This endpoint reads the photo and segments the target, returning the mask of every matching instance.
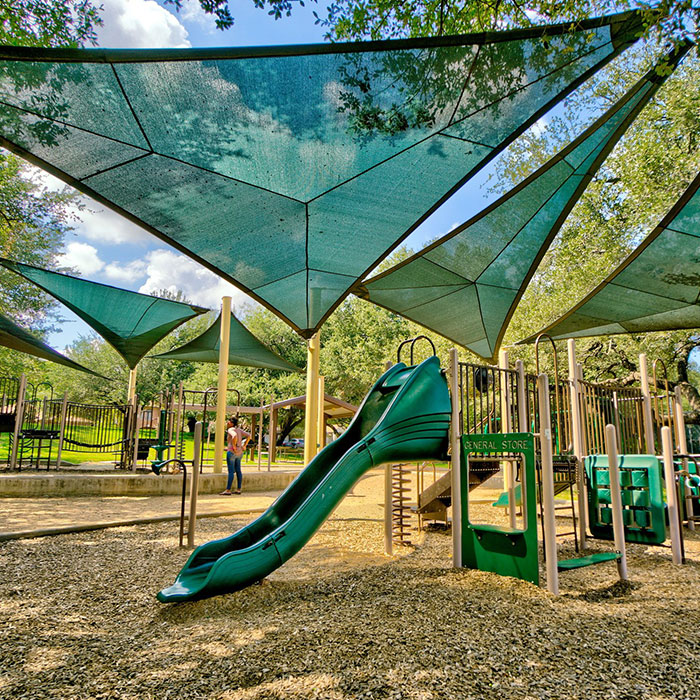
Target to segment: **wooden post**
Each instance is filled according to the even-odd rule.
[[[584,457],[581,407],[579,399],[579,369],[576,361],[575,340],[570,338],[567,342],[569,372],[572,434],[574,455],[577,459],[577,486],[579,526],[578,536],[580,549],[584,551],[586,544],[586,528],[587,518],[585,478],[583,462]]]
[[[621,558],[617,560],[618,572],[621,580],[629,580],[627,569],[626,548],[621,493],[616,430],[615,425],[609,424],[605,426],[605,442],[608,461],[613,526],[615,547]]]
[[[458,351],[453,347],[450,351],[450,359],[449,378],[452,407],[450,443],[451,447],[451,475],[452,525],[453,551],[453,566],[459,569],[462,565],[462,546],[461,537],[462,523],[461,484],[460,463],[461,441],[459,381],[459,372]]]
[[[201,451],[202,433],[203,423],[200,421],[195,424],[194,435],[194,454],[190,488],[189,510],[188,523],[187,543],[190,548],[194,547],[196,523],[198,492],[198,484],[201,465]]]
[[[683,560],[680,525],[679,520],[679,508],[675,478],[675,470],[671,429],[665,425],[661,430],[662,450],[667,503],[667,507],[672,554],[672,560],[674,564],[681,564]]]
[[[548,376],[542,372],[537,379],[540,422],[540,438],[542,491],[544,542],[546,565],[547,589],[555,595],[559,595],[558,560],[556,537],[556,521],[555,517],[551,421],[551,414]]]
[[[319,377],[320,332],[319,330],[307,343],[307,371],[305,417],[304,463],[308,464],[316,456],[317,436],[318,397]]]
[[[222,301],[221,321],[220,326],[218,375],[217,390],[217,407],[216,412],[215,435],[214,473],[222,473],[224,456],[228,374],[230,335],[231,309],[231,296],[223,296]]]
[[[17,466],[19,438],[23,421],[26,393],[27,380],[26,376],[23,372],[20,378],[15,406],[15,424],[13,434],[12,448],[10,458],[10,468],[14,470]]]
[[[65,434],[67,413],[68,397],[67,393],[64,393],[62,402],[60,418],[58,443],[56,461],[56,469],[60,468]]]
[[[640,383],[643,400],[643,413],[644,433],[646,449],[647,453],[655,456],[656,452],[652,411],[651,395],[649,385],[648,366],[646,353],[639,354],[639,362],[641,379]]]
[[[318,402],[317,437],[317,451],[322,450],[325,446],[326,438],[324,430],[325,418],[325,376],[319,376],[319,387],[318,391],[319,395]]]
[[[687,439],[680,387],[676,386],[674,390],[674,405],[675,415],[676,443],[679,453],[686,456],[688,453]],[[692,494],[686,481],[685,495],[685,508],[686,512],[689,516],[693,515],[693,505]],[[688,528],[695,531],[695,522],[690,516],[687,521]],[[684,471],[687,471],[687,460],[683,458],[682,462]]]

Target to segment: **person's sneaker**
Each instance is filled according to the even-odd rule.
[[[227,496],[228,495],[232,495],[232,492],[227,490],[223,490],[225,491],[219,493],[219,495],[223,495]]]
[[[237,495],[240,495],[241,494],[241,490],[235,490],[233,493]]]

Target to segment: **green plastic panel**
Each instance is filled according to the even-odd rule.
[[[566,571],[612,561],[615,561],[621,558],[620,554],[613,552],[599,552],[587,556],[559,561],[557,568],[561,571]]]
[[[207,312],[205,308],[122,289],[0,258],[0,264],[31,281],[69,308],[114,347],[124,359],[130,368],[134,368],[142,357],[155,345],[173,330],[186,321],[200,314]]]
[[[666,538],[666,510],[663,494],[662,466],[658,458],[652,455],[621,455],[619,468],[625,539],[629,542],[656,545],[662,544]],[[593,455],[585,458],[585,469],[587,481],[589,524],[593,537],[606,540],[614,540],[610,494],[610,481],[607,455]]]
[[[451,403],[446,381],[435,356],[413,368],[399,362],[383,374],[366,396],[347,430],[318,454],[263,515],[230,537],[202,545],[193,552],[173,585],[159,592],[158,599],[162,602],[176,602],[239,590],[265,577],[299,551],[309,540],[345,495],[368,469],[386,462],[401,461],[441,460],[446,458],[451,414]]]
[[[267,347],[260,341],[232,314],[231,318],[229,348],[229,364],[297,372],[301,370],[290,363]],[[215,363],[219,362],[221,314],[216,320],[204,333],[178,348],[152,356],[159,359]]]
[[[308,338],[356,283],[447,198],[557,102],[636,41],[642,27],[642,14],[631,12],[591,20],[493,33],[387,41],[240,49],[123,50],[0,47],[0,144],[27,158],[129,218],[240,287]]]
[[[98,376],[102,376],[95,372],[77,363],[53,349],[16,324],[4,315],[0,314],[0,345],[28,354],[66,366],[70,368]]]
[[[365,282],[355,291],[358,295],[439,333],[488,360],[495,358],[508,322],[539,262],[571,210],[602,163],[634,119],[654,95],[665,78],[655,67],[627,92],[625,96],[574,141],[516,187],[480,213],[415,255]],[[684,48],[661,60],[673,68],[688,49]]]
[[[461,440],[460,471],[461,475],[462,566],[514,577],[539,584],[539,569],[537,531],[535,466],[534,438],[531,433],[495,433],[486,435],[464,434]],[[524,459],[522,484],[525,491],[525,502],[523,510],[524,530],[512,529],[495,526],[472,524],[469,515],[469,462],[467,457],[471,454],[494,456],[506,454],[511,455],[523,455]]]

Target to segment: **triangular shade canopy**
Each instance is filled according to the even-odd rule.
[[[560,318],[542,331],[554,339],[671,330],[700,328],[700,173],[659,224],[620,266],[580,302]],[[533,342],[538,333],[522,342]]]
[[[173,330],[186,321],[209,310],[197,306],[122,289],[0,258],[0,264],[33,282],[69,308],[114,347],[132,370],[149,350]]]
[[[287,371],[299,371],[299,369],[282,358],[264,345],[232,314],[231,318],[229,352],[229,364]],[[201,335],[178,348],[153,356],[160,359],[185,360],[199,362],[218,363],[219,359],[221,314],[216,321]]]
[[[600,165],[636,116],[657,90],[668,72],[651,69],[626,95],[574,141],[516,187],[471,219],[414,256],[368,281],[357,290],[358,295],[441,334],[486,359],[494,360],[509,320],[530,279],[546,250]],[[674,65],[688,49],[684,49],[672,58]]]
[[[100,377],[100,375],[66,357],[38,339],[5,316],[0,313],[0,345],[47,360],[84,372]]]
[[[641,29],[641,14],[626,13],[606,18],[506,32],[408,40],[241,49],[129,50],[0,48],[0,143],[122,214],[227,279],[280,316],[305,337],[310,337],[354,285],[443,201],[564,96],[635,41]]]

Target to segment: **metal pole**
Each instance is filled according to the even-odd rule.
[[[307,371],[305,417],[304,463],[308,464],[316,455],[317,436],[316,431],[317,427],[319,372],[320,330],[307,341]]]
[[[526,392],[526,380],[524,366],[522,360],[517,360],[515,366],[517,373],[518,420],[519,424],[519,432],[529,432],[527,403]]]
[[[641,353],[639,357],[640,373],[641,377],[640,381],[643,400],[643,413],[644,433],[646,449],[647,453],[652,455],[656,454],[652,413],[651,396],[649,386],[649,381],[647,357],[645,353]]]
[[[138,458],[139,436],[141,423],[139,410],[138,397],[137,394],[134,398],[133,411],[134,409],[134,431],[133,448],[132,471],[136,471]]]
[[[579,546],[584,551],[586,544],[586,494],[583,464],[584,454],[582,440],[583,431],[579,397],[579,384],[575,345],[574,339],[569,339],[567,343],[569,372],[572,432],[574,456],[577,460],[577,488],[579,519],[580,527],[578,532]]]
[[[261,455],[263,440],[263,425],[264,421],[263,412],[264,401],[261,398],[260,407],[258,433],[257,461],[257,470],[261,472]]]
[[[462,544],[461,540],[462,518],[461,487],[460,461],[461,443],[461,433],[459,417],[460,407],[459,384],[459,372],[458,351],[453,347],[450,351],[450,365],[449,376],[452,407],[450,444],[451,444],[451,474],[452,526],[453,548],[453,565],[456,569],[462,566]]]
[[[181,438],[182,424],[183,402],[184,384],[181,380],[178,390],[178,402],[175,426],[175,449],[174,447],[175,457],[180,457],[179,451]]]
[[[128,388],[127,402],[132,403],[136,394],[137,370],[138,365],[129,371]]]
[[[15,411],[15,422],[12,447],[10,459],[10,468],[14,470],[17,466],[18,446],[20,433],[23,420],[27,381],[26,375],[22,373],[20,379],[16,400]]]
[[[270,399],[269,418],[268,441],[268,450],[267,471],[271,471],[271,467],[273,454],[274,444],[276,440],[276,427],[274,426],[272,406],[274,402],[274,396],[271,395]]]
[[[63,448],[67,414],[68,397],[67,393],[64,393],[62,402],[60,418],[58,443],[56,461],[56,469],[60,468]]]
[[[618,571],[621,580],[629,580],[627,569],[626,549],[621,494],[619,464],[618,459],[616,427],[609,423],[605,428],[605,440],[608,462],[614,537],[615,547],[621,558],[617,560]]]
[[[511,529],[515,529],[517,525],[517,511],[516,494],[513,464],[510,460],[503,461],[505,479],[508,496],[508,506],[509,522]],[[499,384],[500,388],[501,412],[501,432],[506,433],[511,433],[511,427],[510,401],[507,372],[499,372],[502,380]],[[501,350],[499,353],[499,368],[502,370],[509,370],[509,359],[507,350]]]
[[[388,463],[384,465],[384,489],[385,493],[384,504],[384,542],[385,554],[389,555],[393,555],[392,520],[392,466]]]
[[[319,389],[317,429],[317,451],[322,450],[325,446],[325,439],[326,439],[324,427],[325,419],[325,376],[319,376]]]
[[[187,541],[188,547],[194,547],[196,522],[198,491],[198,484],[200,471],[201,455],[200,447],[202,439],[202,421],[195,423],[194,438],[194,450],[193,465],[190,488],[190,496]]]
[[[223,469],[223,463],[225,443],[225,432],[227,397],[227,388],[230,338],[231,308],[231,296],[223,296],[220,329],[220,338],[217,391],[217,403],[215,433],[214,473],[221,473]]]
[[[676,443],[679,453],[686,456],[688,453],[687,439],[680,387],[676,386],[674,390],[674,399],[676,438]],[[686,480],[685,497],[685,509],[688,516],[687,522],[689,530],[695,530],[695,523],[692,518],[693,512],[693,504],[692,495]],[[682,462],[684,471],[687,471],[687,460],[683,459]]]
[[[551,423],[551,415],[548,376],[542,372],[537,378],[540,425],[541,476],[542,484],[544,543],[546,566],[547,590],[556,595],[559,595],[558,558],[556,540],[556,522],[554,508],[554,492]]]
[[[672,560],[674,564],[681,564],[683,560],[679,519],[679,508],[675,478],[672,437],[671,430],[668,426],[661,427],[662,450],[664,469],[669,527],[672,552]]]

